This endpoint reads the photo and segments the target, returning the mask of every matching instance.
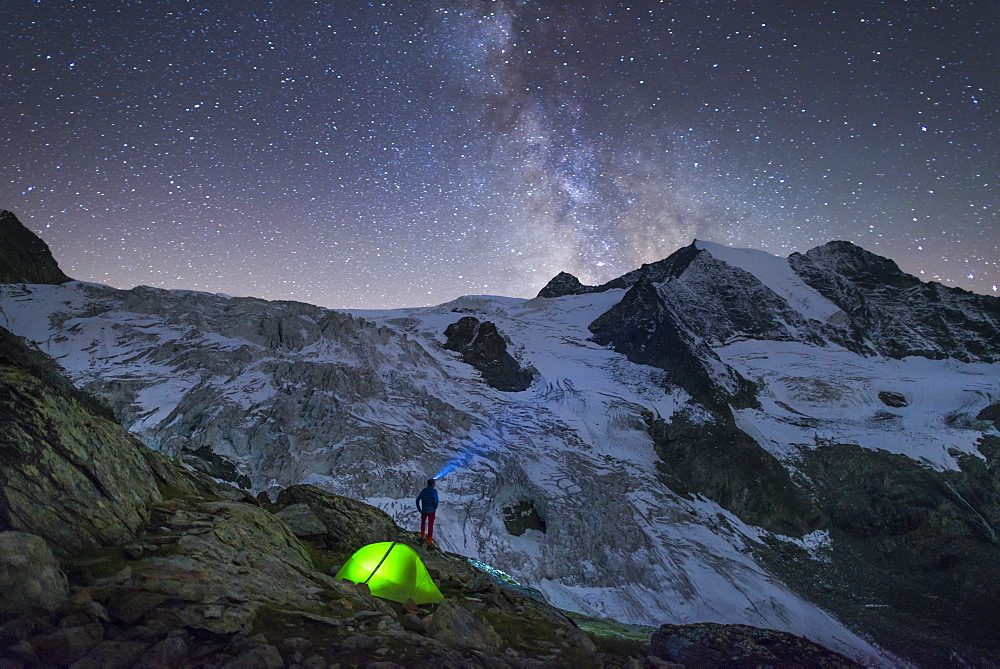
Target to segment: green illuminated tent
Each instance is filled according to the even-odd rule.
[[[367,583],[373,595],[402,603],[410,599],[417,604],[435,603],[443,601],[444,597],[434,583],[416,552],[409,546],[395,542],[382,542],[367,545],[356,551],[337,573],[335,578],[348,580],[358,583]]]

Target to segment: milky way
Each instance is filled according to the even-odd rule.
[[[48,242],[63,269],[74,278],[129,288],[137,284],[299,300],[334,307],[420,306],[478,293],[529,297],[562,269],[595,284],[662,257],[698,238],[784,255],[843,238],[893,259],[919,277],[994,295],[1000,282],[1000,55],[1000,9],[994,0],[951,2],[888,0],[561,2],[552,0],[397,2],[3,0],[0,72],[6,94],[0,113],[0,202]]]

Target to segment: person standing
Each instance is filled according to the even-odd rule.
[[[421,524],[420,535],[422,539],[426,537],[428,545],[433,545],[433,532],[436,509],[439,503],[438,493],[435,487],[436,482],[433,478],[427,480],[427,485],[418,495],[416,499],[416,506],[421,515]]]

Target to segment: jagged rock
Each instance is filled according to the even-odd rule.
[[[215,479],[219,479],[233,484],[240,489],[248,489],[252,485],[250,477],[240,473],[238,467],[231,461],[216,453],[207,445],[203,445],[194,450],[184,449],[181,454],[181,459],[183,463],[192,467]]]
[[[67,580],[49,547],[41,537],[24,532],[7,531],[0,533],[0,621],[8,620],[37,609],[52,611],[69,596]]]
[[[887,406],[894,408],[902,408],[908,406],[908,402],[905,396],[901,393],[890,391],[880,391],[878,394],[878,398]]]
[[[530,386],[533,376],[529,370],[521,368],[520,364],[507,351],[507,343],[497,329],[495,324],[489,321],[481,321],[471,316],[466,316],[446,328],[445,335],[447,340],[443,347],[459,352],[463,361],[480,371],[485,382],[496,389],[509,392],[521,392]]]
[[[737,666],[798,666],[844,668],[862,667],[852,660],[801,637],[774,630],[761,629],[743,625],[719,625],[712,622],[687,625],[662,625],[651,636],[652,651],[655,656],[687,666],[709,669],[720,669]]]
[[[600,288],[593,286],[587,286],[581,283],[578,278],[571,274],[566,272],[560,272],[543,287],[536,296],[539,297],[548,298],[597,292]]]
[[[0,283],[59,284],[72,280],[59,269],[46,243],[22,224],[11,211],[0,210]]]
[[[833,241],[802,254],[794,253],[789,258],[789,264],[809,285],[844,311],[849,319],[845,327],[851,339],[860,346],[862,342],[874,344],[877,353],[896,358],[916,355],[935,359],[947,357],[965,361],[1000,361],[1000,339],[996,335],[1000,322],[1000,298],[975,294],[959,288],[949,288],[935,282],[926,283],[901,271],[896,263],[846,241]]]

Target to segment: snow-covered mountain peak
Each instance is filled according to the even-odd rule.
[[[696,240],[695,247],[710,254],[715,258],[734,267],[744,270],[756,278],[765,286],[782,298],[805,318],[827,323],[842,324],[846,319],[846,314],[836,305],[809,286],[803,280],[791,267],[787,258],[778,257],[760,250],[735,248],[708,241]]]

